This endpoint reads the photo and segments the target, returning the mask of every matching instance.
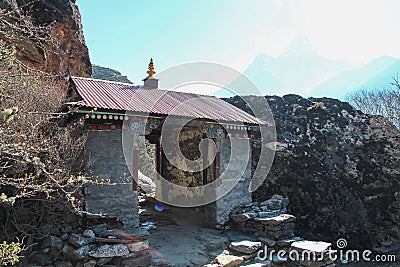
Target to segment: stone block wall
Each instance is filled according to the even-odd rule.
[[[216,189],[217,196],[220,196],[230,188],[233,187],[229,193],[218,199],[215,203],[216,223],[222,225],[229,221],[229,215],[233,209],[248,204],[252,202],[252,195],[249,189],[251,178],[251,161],[248,159],[251,158],[251,154],[250,139],[223,139],[221,143],[221,168],[220,166],[221,175],[220,179],[222,183],[221,186]],[[240,175],[239,182],[235,185],[238,178]]]
[[[91,213],[105,215],[111,218],[115,218],[123,223],[125,227],[135,227],[139,225],[138,210],[138,196],[137,192],[132,190],[131,176],[124,156],[122,142],[122,131],[89,131],[88,138],[86,144],[86,160],[90,162],[90,168],[86,175],[95,182],[108,181],[100,184],[88,184],[85,189],[86,193],[86,210]]]
[[[94,179],[98,178],[99,181],[109,179],[113,183],[129,182],[130,173],[124,157],[122,143],[122,131],[90,131],[86,143],[86,159],[90,164],[90,169],[86,175]]]
[[[104,215],[111,218],[116,218],[117,220],[122,222],[125,227],[137,227],[139,223],[138,206],[138,195],[137,191],[132,191],[132,187],[131,183],[119,183],[115,184],[87,184],[85,189],[86,197],[86,210],[91,213]]]

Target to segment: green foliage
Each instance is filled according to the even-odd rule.
[[[22,250],[21,245],[19,242],[15,243],[16,242],[13,242],[9,244],[4,241],[2,244],[0,242],[0,264],[1,266],[10,265],[14,265],[19,262],[19,255]]]

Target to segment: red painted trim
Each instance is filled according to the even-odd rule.
[[[118,130],[122,130],[123,125],[115,125],[115,129]]]
[[[98,125],[89,125],[89,129],[92,130],[98,130]]]

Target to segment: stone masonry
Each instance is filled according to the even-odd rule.
[[[86,197],[86,211],[96,214],[101,214],[111,218],[115,218],[123,223],[125,227],[135,227],[139,225],[138,210],[138,197],[137,192],[133,191],[131,182],[129,176],[129,170],[124,157],[122,145],[122,135],[120,131],[91,131],[86,142],[86,157],[87,161],[91,162],[90,167],[90,171],[87,175],[93,180],[94,184],[87,184],[85,189]]]

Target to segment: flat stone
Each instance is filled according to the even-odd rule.
[[[278,231],[282,230],[282,225],[272,225],[274,226],[268,225],[263,225],[265,230],[268,231]]]
[[[230,219],[231,218],[233,222],[238,223],[247,221],[255,217],[253,213],[246,213],[242,214],[238,214],[230,215]],[[252,215],[249,215],[250,214]]]
[[[296,217],[292,215],[287,214],[283,214],[281,215],[269,218],[254,218],[254,220],[263,224],[275,226],[273,225],[279,225],[283,223],[285,223],[294,222],[296,219]]]
[[[253,228],[257,230],[262,231],[264,230],[264,225],[258,222],[252,221],[250,221],[246,223],[245,227],[248,227]]]
[[[276,245],[277,241],[275,240],[269,239],[268,237],[260,236],[262,237],[258,237],[258,240],[264,244],[270,247],[272,247]]]
[[[282,231],[265,231],[266,236],[273,239],[277,240],[281,239],[290,238],[294,236],[294,231],[292,230],[286,230]]]
[[[84,237],[80,235],[72,233],[72,234],[69,235],[68,240],[69,243],[78,248],[90,244],[92,240]]]
[[[223,254],[219,254],[215,259],[216,262],[224,267],[231,267],[241,265],[244,261],[245,260],[241,257],[231,255]]]
[[[86,258],[90,250],[90,246],[88,245],[86,245],[72,251],[71,256],[76,260],[82,260]]]
[[[121,244],[117,244],[115,245],[104,245],[98,248],[94,251],[89,251],[89,256],[96,258],[102,258],[117,257],[126,256],[130,253],[126,245]]]
[[[275,212],[267,211],[260,211],[262,212],[258,212],[258,217],[263,218],[268,218],[273,217],[277,215]]]
[[[120,239],[128,239],[132,240],[141,239],[145,239],[151,234],[146,230],[136,228],[134,229],[130,229],[125,231],[121,230],[111,230],[107,231],[104,235],[107,237],[111,237],[110,236]]]
[[[263,245],[262,244],[261,242],[255,242],[244,240],[245,241],[236,242],[232,242],[230,245],[230,249],[231,249],[237,252],[248,254],[252,254],[261,249]]]
[[[105,232],[106,234],[107,228],[107,224],[103,223],[104,224],[99,224],[92,227],[91,227],[93,232],[94,232],[96,236],[102,236]]]
[[[126,244],[126,247],[127,245],[129,251],[132,252],[137,252],[149,249],[148,243],[147,245],[145,242],[135,242],[137,243]]]
[[[94,234],[93,230],[87,229],[83,232],[82,236],[88,238],[94,238],[95,236],[95,232]]]
[[[278,199],[270,199],[266,201],[265,201],[260,204],[260,206],[266,206],[268,209],[273,210],[277,210],[281,209],[282,203],[282,201]]]
[[[293,242],[290,247],[293,249],[301,250],[305,250],[317,253],[321,253],[326,251],[330,248],[332,244],[331,243],[314,241],[308,241],[306,240],[302,241]]]

